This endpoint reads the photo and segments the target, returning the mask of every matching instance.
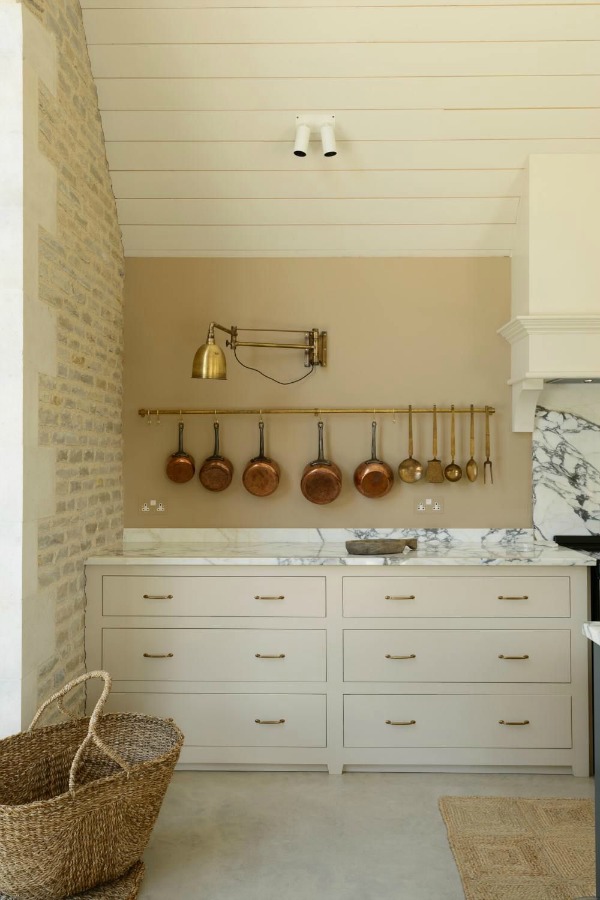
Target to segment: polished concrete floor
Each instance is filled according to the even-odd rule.
[[[145,857],[147,872],[139,900],[320,900],[463,900],[464,896],[436,803],[441,795],[476,795],[593,797],[593,780],[555,775],[497,775],[354,773],[337,776],[313,773],[180,772],[174,777]]]

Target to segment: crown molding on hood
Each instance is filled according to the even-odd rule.
[[[600,315],[584,314],[580,315],[545,315],[517,316],[497,331],[511,346],[511,377],[508,383],[512,388],[512,430],[516,432],[533,432],[537,402],[545,381],[556,379],[572,379],[581,381],[600,378]]]

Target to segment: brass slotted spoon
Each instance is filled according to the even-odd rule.
[[[417,460],[413,458],[413,435],[412,412],[412,406],[409,404],[409,456],[400,463],[398,469],[398,474],[401,480],[407,483],[414,483],[418,481],[422,478],[424,471],[423,465]]]

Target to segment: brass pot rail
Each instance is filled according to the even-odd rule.
[[[138,413],[141,418],[173,415],[178,416],[200,415],[215,416],[238,415],[300,415],[304,414],[317,416],[328,415],[350,415],[357,414],[382,415],[386,414],[393,415],[408,414],[409,407],[386,407],[340,408],[313,407],[309,408],[212,408],[200,409],[178,408],[139,408]],[[480,407],[469,407],[454,407],[455,414],[463,414],[470,415],[472,409],[474,413],[493,415],[496,409],[490,406]],[[415,414],[433,414],[433,407],[413,407],[411,411]],[[435,411],[439,414],[451,414],[452,408],[437,407]]]

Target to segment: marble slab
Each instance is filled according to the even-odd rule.
[[[600,645],[600,622],[589,622],[583,624],[582,631],[585,636],[596,644]]]

